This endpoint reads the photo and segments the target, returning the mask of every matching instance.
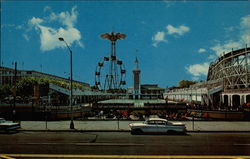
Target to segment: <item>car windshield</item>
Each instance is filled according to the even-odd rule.
[[[151,124],[150,125],[154,124],[159,125],[166,125],[166,122],[161,120],[147,120],[143,123],[147,124]]]
[[[6,122],[4,119],[0,119],[0,123],[2,123]]]

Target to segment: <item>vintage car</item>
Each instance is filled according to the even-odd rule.
[[[184,124],[180,122],[171,122],[165,119],[157,118],[149,118],[149,119],[142,123],[130,123],[129,126],[131,129],[131,134],[135,134],[152,133],[167,133],[165,134],[181,133],[185,134],[186,132],[186,128],[185,124]]]
[[[0,119],[0,131],[3,131],[1,130],[6,131],[11,131],[15,130],[15,131],[20,128],[21,128],[20,124],[19,123],[7,122],[5,119],[1,118]]]

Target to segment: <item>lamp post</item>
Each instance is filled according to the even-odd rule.
[[[18,82],[16,82],[17,76],[17,62],[14,62],[14,68],[15,66],[14,73],[14,77],[13,82],[14,86],[13,95],[14,99],[13,100],[13,111],[12,109],[13,116],[12,118],[13,120],[14,123],[16,119],[16,93],[17,87],[16,83]]]
[[[57,38],[61,41],[63,41],[66,45],[69,50],[70,54],[70,102],[71,116],[70,129],[74,129],[73,114],[72,99],[72,51],[65,40],[61,37]]]

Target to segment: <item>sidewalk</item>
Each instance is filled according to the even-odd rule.
[[[194,121],[194,123],[191,121],[180,121],[184,123],[185,123],[188,131],[202,132],[203,131],[215,131],[221,132],[219,131],[225,132],[223,131],[234,132],[240,132],[245,131],[250,132],[250,122],[248,121]],[[130,131],[130,129],[128,125],[130,123],[139,122],[143,122],[141,121],[106,121],[100,120],[102,121],[74,121],[75,132],[76,131]],[[47,125],[45,121],[21,121],[21,130],[30,131],[42,131],[46,130],[53,131],[70,131],[70,121],[49,121],[48,120]]]

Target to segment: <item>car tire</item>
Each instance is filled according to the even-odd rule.
[[[131,130],[131,134],[134,135],[138,135],[143,133],[141,129],[133,129],[135,130]]]
[[[172,130],[168,130],[167,133],[167,134],[171,135],[176,134],[176,131]]]

